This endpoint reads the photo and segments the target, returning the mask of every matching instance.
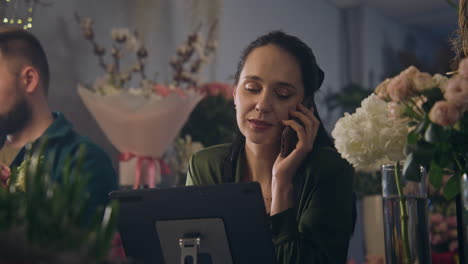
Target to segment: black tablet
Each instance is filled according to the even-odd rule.
[[[145,189],[121,191],[115,191],[110,194],[110,199],[118,199],[120,203],[119,229],[127,257],[142,263],[199,263],[204,264],[233,263],[237,264],[256,263],[275,263],[274,247],[259,183],[251,182],[249,183],[235,183],[201,186],[193,186],[159,189]]]

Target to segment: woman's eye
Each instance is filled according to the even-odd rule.
[[[276,90],[276,93],[278,97],[282,99],[286,99],[290,97],[291,95],[291,93],[286,89],[280,89]]]
[[[246,83],[244,86],[247,91],[254,92],[258,92],[260,90],[258,86],[254,83],[253,83],[249,82],[251,83]]]

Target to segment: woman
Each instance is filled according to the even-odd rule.
[[[313,99],[323,80],[324,74],[316,63],[312,50],[299,39],[279,31],[274,31],[258,38],[246,48],[239,63],[235,78],[234,100],[237,124],[242,135],[232,144],[214,146],[201,151],[192,156],[187,177],[187,185],[201,185],[227,182],[256,181],[260,183],[267,212],[270,216],[272,232],[276,249],[278,263],[345,263],[349,241],[354,226],[352,181],[352,167],[339,156],[325,130],[314,107],[309,109],[300,103],[309,98]],[[285,126],[289,126],[297,133],[298,141],[294,150],[284,158],[280,154],[282,132]]]

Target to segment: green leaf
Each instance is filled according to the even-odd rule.
[[[409,146],[408,145],[409,148],[407,152],[407,156],[408,155],[412,153],[413,155],[413,159],[419,164],[425,166],[429,165],[429,164],[433,157],[434,151],[434,145],[427,143],[422,140],[419,140],[417,144]]]
[[[423,120],[422,120],[414,131],[414,132],[418,134],[422,134],[426,129],[429,123],[429,119],[427,115],[426,114]]]
[[[431,143],[435,143],[439,142],[443,140],[443,128],[435,124],[431,123],[425,132],[424,137],[425,141]]]
[[[421,179],[421,173],[419,164],[417,164],[413,157],[413,155],[412,153],[408,155],[403,168],[403,174],[404,176],[407,180],[419,182]]]
[[[443,190],[444,197],[448,200],[452,200],[455,196],[459,194],[460,190],[460,179],[459,175],[456,174],[451,177],[450,178],[446,184]]]
[[[436,162],[432,161],[431,164],[429,174],[429,181],[434,188],[438,189],[442,186],[443,170]]]
[[[419,137],[417,133],[415,132],[410,132],[407,137],[407,144],[412,145],[412,144],[416,144],[417,142]]]

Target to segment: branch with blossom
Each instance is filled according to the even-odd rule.
[[[145,70],[146,63],[149,55],[148,50],[141,42],[136,31],[132,32],[127,28],[116,28],[111,30],[111,38],[113,42],[109,54],[106,49],[96,41],[95,34],[93,27],[93,20],[88,17],[82,17],[75,13],[76,22],[80,25],[84,39],[88,40],[93,48],[94,55],[98,57],[98,64],[106,73],[103,77],[97,80],[91,89],[94,91],[104,95],[117,93],[126,88],[130,88],[129,84],[134,74],[140,75],[139,92],[134,89],[129,89],[131,93],[147,95],[153,92],[160,95],[165,96],[160,92],[175,92],[182,95],[181,89],[186,88],[197,88],[199,84],[199,74],[203,66],[215,52],[217,45],[214,34],[217,23],[213,23],[205,39],[200,32],[200,27],[194,32],[188,36],[184,43],[180,45],[177,49],[176,55],[170,60],[170,65],[174,72],[172,79],[172,83],[167,86],[168,90],[163,87],[154,80],[148,79]],[[130,55],[134,56],[134,63],[125,69],[122,64],[122,58]],[[111,58],[111,62],[107,62],[105,57],[110,54]]]

